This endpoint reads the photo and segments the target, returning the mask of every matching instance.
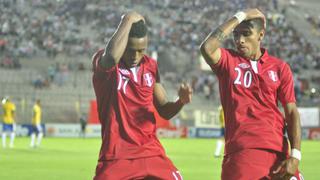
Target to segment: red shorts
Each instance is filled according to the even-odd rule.
[[[183,179],[181,175],[177,169],[173,164],[167,157],[163,156],[155,156],[153,157],[142,158],[136,159],[124,159],[107,161],[99,162],[96,168],[96,174],[93,180],[142,180],[140,179],[149,180],[181,180]]]
[[[224,180],[263,180],[267,180],[272,179],[273,174],[272,173],[280,162],[286,158],[285,154],[267,150],[257,149],[246,149],[241,151],[224,156],[222,167],[222,172],[221,179]],[[294,180],[304,180],[301,174],[298,170],[295,175]]]

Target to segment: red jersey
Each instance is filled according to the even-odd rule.
[[[275,57],[268,55],[267,50],[261,48],[263,55],[259,60],[254,62],[240,56],[236,51],[228,49],[221,48],[221,58],[219,62],[211,67],[216,74],[219,80],[220,96],[222,105],[224,110],[225,120],[225,140],[226,138],[225,153],[227,154],[244,149],[253,148],[258,148],[269,149],[277,151],[284,151],[285,145],[283,140],[285,120],[281,112],[278,107],[278,100],[284,105],[291,102],[295,102],[293,79],[289,65],[283,61]]]
[[[104,51],[100,50],[93,56],[93,83],[97,101],[97,105],[99,117],[102,127],[102,143],[99,157],[99,161],[119,159],[132,159],[160,155],[164,155],[164,151],[159,141],[156,136],[156,123],[154,114],[156,110],[153,103],[153,92],[155,83],[160,80],[156,61],[145,55],[140,63],[140,65],[134,73],[134,69],[127,69],[122,62],[107,70],[100,67],[98,62]]]

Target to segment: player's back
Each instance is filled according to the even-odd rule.
[[[4,104],[3,105],[3,122],[7,124],[11,124],[14,123],[14,116],[15,106],[12,102],[8,101]]]
[[[40,124],[41,120],[41,113],[42,115],[41,107],[37,104],[35,104],[33,108],[33,112],[32,123],[34,125]]]

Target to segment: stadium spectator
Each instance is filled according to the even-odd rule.
[[[42,109],[41,104],[39,98],[34,105],[33,107],[32,120],[32,127],[31,138],[30,147],[35,148],[40,146],[43,136],[43,132],[41,124],[42,113]]]
[[[155,129],[156,131],[156,110],[164,119],[169,119],[179,112],[182,107],[191,101],[191,88],[186,84],[182,84],[178,92],[180,98],[175,102],[169,102],[166,97],[166,93],[161,84],[156,61],[145,54],[148,39],[147,30],[144,17],[134,11],[123,15],[118,28],[106,46],[105,50],[101,50],[96,53],[93,58],[93,83],[98,105],[99,119],[102,126],[102,145],[94,179],[98,180],[107,179],[171,179],[173,180],[182,179],[182,177],[177,169],[165,154],[164,150],[156,136]]]
[[[2,147],[5,148],[6,148],[6,139],[7,133],[10,133],[10,140],[9,147],[12,148],[14,147],[15,133],[16,126],[15,121],[15,114],[16,108],[15,104],[11,101],[9,97],[5,97],[4,99],[3,97],[2,104],[3,113],[2,118],[3,118],[2,141]]]
[[[265,16],[258,9],[251,9],[246,11],[241,11],[225,22],[208,35],[201,45],[201,52],[206,61],[218,77],[220,85],[220,95],[226,121],[225,120],[226,135],[225,156],[222,165],[222,172],[221,177],[223,180],[232,179],[252,179],[276,178],[290,179],[293,175],[296,179],[300,179],[299,174],[298,167],[301,156],[300,150],[301,138],[301,130],[300,119],[295,101],[293,78],[289,65],[281,60],[268,54],[267,50],[260,46],[265,34]],[[232,32],[236,49],[237,50],[221,48],[221,42]],[[284,135],[286,129],[287,131],[291,149],[292,148],[291,154],[287,159],[288,147]],[[285,113],[285,118],[278,107],[277,100],[282,103]],[[287,123],[288,129],[285,128]]]

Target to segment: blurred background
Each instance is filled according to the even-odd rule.
[[[297,1],[281,0],[168,0],[161,1],[151,0],[107,0],[103,1],[95,0],[0,0],[0,97],[10,96],[17,107],[17,123],[30,123],[33,103],[35,99],[40,98],[43,106],[43,123],[77,123],[82,113],[87,113],[89,122],[95,122],[94,103],[95,98],[91,81],[91,57],[96,50],[103,48],[117,27],[122,14],[133,9],[145,15],[149,29],[150,42],[147,53],[158,60],[162,81],[171,99],[175,98],[178,84],[185,81],[190,83],[194,90],[193,103],[187,106],[178,117],[177,123],[181,126],[194,127],[199,119],[205,123],[215,123],[210,121],[216,118],[215,112],[219,104],[219,96],[217,79],[200,57],[198,48],[200,43],[212,29],[220,24],[239,10],[248,8],[257,7],[263,11],[267,18],[267,33],[263,43],[272,55],[282,58],[290,64],[293,71],[295,82],[295,89],[299,107],[314,107],[319,108],[320,102],[319,90],[320,84],[320,53],[319,49],[320,35],[320,17],[319,12],[320,2],[316,0]],[[233,47],[232,36],[225,43],[224,47]],[[311,125],[319,126],[319,120]]]
[[[263,11],[267,18],[267,33],[262,45],[268,49],[269,54],[279,57],[289,63],[293,71],[295,91],[303,128],[303,139],[320,140],[319,108],[320,104],[320,1],[316,0],[163,0],[24,0],[0,0],[0,98],[9,97],[16,105],[17,136],[29,136],[33,105],[36,99],[41,99],[43,114],[42,120],[46,137],[79,137],[80,129],[79,123],[85,118],[89,125],[86,130],[86,137],[100,137],[100,127],[98,123],[94,91],[92,85],[91,58],[94,52],[104,47],[116,29],[122,14],[131,10],[135,10],[145,16],[149,31],[149,41],[148,54],[158,60],[159,67],[162,81],[168,93],[169,99],[174,100],[177,96],[177,89],[180,82],[189,82],[194,90],[193,102],[185,107],[179,114],[170,121],[158,121],[158,137],[219,138],[220,128],[218,116],[218,107],[220,103],[217,79],[200,56],[199,45],[209,32],[238,11],[249,8],[258,8]],[[223,46],[233,48],[233,40],[230,36]],[[95,141],[96,148],[93,154],[98,154],[99,141]],[[90,178],[94,168],[88,170]],[[96,155],[91,163],[95,165]]]

